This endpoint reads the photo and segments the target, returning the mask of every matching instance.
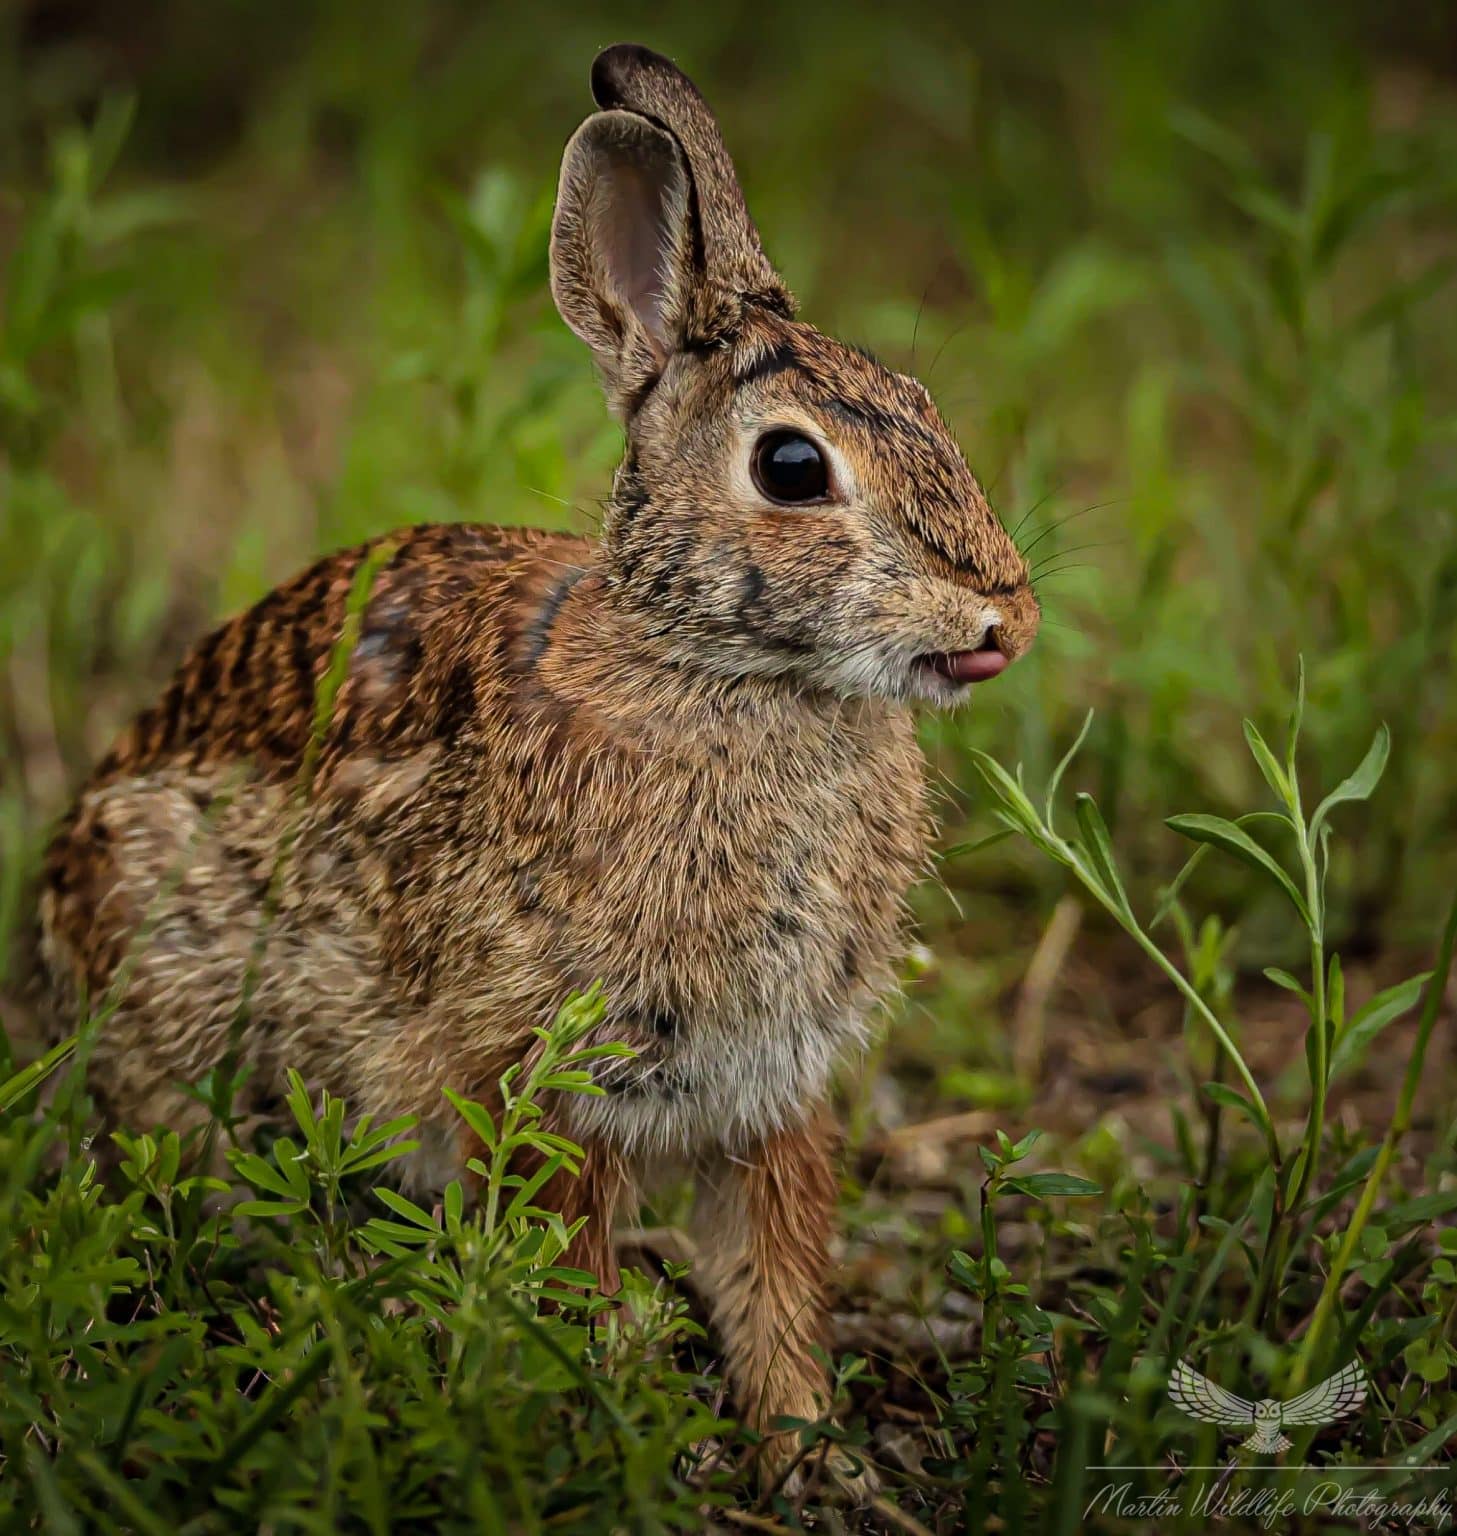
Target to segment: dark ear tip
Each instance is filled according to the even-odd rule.
[[[629,83],[634,76],[655,68],[676,72],[675,67],[663,56],[641,45],[621,42],[602,50],[594,60],[591,73],[591,88],[594,99],[599,107],[607,109],[622,105],[629,93]]]

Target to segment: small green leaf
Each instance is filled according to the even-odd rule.
[[[74,1052],[79,1038],[75,1033],[53,1047],[42,1056],[0,1084],[0,1112],[4,1112],[22,1099],[42,1082]]]
[[[351,1143],[351,1150],[362,1150],[386,1141],[392,1137],[411,1130],[418,1122],[419,1117],[414,1115],[403,1115],[377,1127],[367,1127],[364,1121],[357,1126]]]
[[[317,1124],[306,1083],[296,1069],[288,1068],[287,1073],[290,1089],[286,1096],[286,1102],[290,1108],[300,1129],[304,1132],[306,1139],[311,1139],[317,1132]]]
[[[406,1140],[377,1148],[364,1154],[345,1157],[343,1168],[344,1173],[352,1174],[371,1169],[418,1150],[422,1144],[417,1140]]]
[[[241,1202],[234,1209],[235,1214],[242,1216],[269,1217],[280,1217],[298,1214],[307,1208],[307,1201],[275,1201],[255,1200]]]
[[[1309,1006],[1311,1002],[1310,994],[1298,979],[1285,970],[1274,967],[1264,968],[1263,975],[1274,984],[1298,996]]]
[[[1120,912],[1132,919],[1131,908],[1115,863],[1110,840],[1105,823],[1093,797],[1081,791],[1075,799],[1076,813],[1082,837],[1082,847],[1091,862],[1099,881],[1114,901]]]
[[[1064,1172],[1046,1172],[1022,1175],[1005,1180],[1005,1187],[1040,1200],[1051,1197],[1090,1197],[1102,1194],[1102,1187],[1092,1181]]]
[[[289,1186],[290,1192],[299,1198],[306,1200],[309,1192],[309,1179],[305,1161],[306,1153],[295,1144],[290,1137],[279,1136],[273,1144],[272,1154],[279,1170]]]
[[[1307,1065],[1308,1078],[1313,1088],[1319,1083],[1322,1069],[1325,1073],[1325,1082],[1329,1083],[1329,1052],[1327,1052],[1323,1066],[1319,1052],[1319,1038],[1316,1032],[1317,1023],[1313,1018],[1304,1036],[1304,1052]]]
[[[1190,857],[1171,882],[1160,894],[1159,903],[1147,926],[1150,931],[1159,926],[1174,908],[1183,886],[1200,862],[1209,851],[1209,845],[1200,845]],[[1282,812],[1256,811],[1238,817],[1236,824],[1242,828],[1259,821],[1275,821],[1287,829],[1291,826],[1290,818]]]
[[[397,1258],[412,1252],[417,1252],[432,1241],[432,1235],[416,1227],[375,1217],[371,1218],[356,1229],[361,1241],[375,1250]]]
[[[1289,875],[1268,852],[1236,824],[1218,816],[1198,813],[1179,815],[1168,818],[1166,823],[1172,830],[1194,841],[1215,846],[1268,876],[1286,893],[1308,927],[1312,926],[1311,914],[1304,898]]]
[[[564,1157],[559,1153],[544,1160],[531,1176],[522,1182],[506,1210],[505,1219],[508,1224],[516,1220],[523,1219],[533,1211],[532,1201],[549,1180],[564,1166]]]
[[[494,1148],[496,1144],[496,1130],[494,1122],[488,1111],[479,1103],[465,1098],[449,1088],[444,1088],[444,1095],[465,1121],[469,1127],[487,1148]]]
[[[1041,837],[1041,827],[1034,807],[1019,783],[990,755],[974,748],[971,753],[973,763],[998,804],[1025,834]]]
[[[292,1198],[297,1191],[274,1166],[258,1155],[233,1149],[229,1154],[229,1159],[235,1171],[248,1182],[258,1188],[285,1198]]]
[[[1338,804],[1369,799],[1384,773],[1390,750],[1390,733],[1384,723],[1378,729],[1367,752],[1355,771],[1332,790],[1319,805],[1311,820],[1310,829],[1312,838],[1318,833],[1331,810]]]
[[[431,1214],[386,1186],[376,1186],[374,1193],[378,1199],[406,1221],[417,1227],[433,1233],[439,1230],[438,1225]]]
[[[1376,994],[1353,1015],[1343,1032],[1338,1037],[1331,1057],[1330,1076],[1332,1080],[1360,1064],[1372,1042],[1385,1027],[1415,1006],[1431,973],[1425,972]]]
[[[1221,1106],[1232,1110],[1244,1116],[1264,1134],[1264,1123],[1252,1102],[1236,1090],[1226,1084],[1211,1081],[1201,1084],[1201,1090],[1208,1099]]]
[[[1296,696],[1289,721],[1286,758],[1286,774],[1293,792],[1296,786],[1296,773],[1295,764],[1304,711],[1306,690],[1304,661],[1302,655],[1298,660]]]
[[[1308,1157],[1308,1149],[1302,1145],[1285,1168],[1282,1183],[1282,1197],[1287,1206],[1293,1203],[1297,1191],[1301,1185]]]
[[[996,845],[1017,834],[1010,828],[1003,828],[977,839],[953,844],[944,850],[939,856],[942,861],[947,861],[957,858],[971,855]]]
[[[1344,973],[1338,954],[1331,954],[1329,961],[1327,975],[1326,1002],[1327,1016],[1333,1034],[1339,1032],[1345,1025],[1345,988]]]
[[[1251,753],[1270,787],[1282,803],[1289,806],[1291,800],[1289,779],[1252,720],[1245,719],[1243,723],[1244,734]]]
[[[1403,1353],[1403,1360],[1407,1367],[1425,1382],[1434,1384],[1445,1379],[1450,1370],[1450,1361],[1442,1342],[1423,1337],[1407,1345]]]
[[[1091,726],[1095,712],[1090,708],[1085,716],[1083,723],[1070,747],[1059,762],[1049,780],[1045,800],[1045,822],[1050,829],[1053,825],[1056,796],[1064,776],[1079,752]]]
[[[1446,1190],[1415,1197],[1387,1208],[1382,1214],[1382,1219],[1388,1228],[1402,1227],[1426,1223],[1457,1209],[1457,1190]]]

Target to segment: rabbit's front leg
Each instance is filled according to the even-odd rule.
[[[575,1178],[563,1170],[544,1186],[540,1202],[545,1209],[559,1210],[567,1226],[585,1215],[586,1221],[560,1260],[569,1267],[585,1270],[596,1277],[601,1296],[615,1296],[621,1288],[621,1277],[613,1237],[616,1216],[625,1199],[629,1179],[619,1155],[598,1140],[584,1143],[580,1172]]]
[[[827,1113],[818,1107],[801,1125],[772,1134],[744,1153],[722,1154],[701,1168],[695,1216],[699,1277],[709,1295],[713,1320],[724,1351],[729,1379],[743,1420],[764,1437],[759,1474],[767,1487],[775,1483],[800,1452],[800,1438],[793,1430],[774,1433],[778,1419],[816,1420],[830,1409],[827,1377],[814,1351],[822,1344],[829,1235],[837,1191],[832,1159],[833,1129]],[[837,1484],[853,1483],[856,1494],[867,1492],[867,1478],[848,1475],[848,1458],[836,1453],[829,1468]]]

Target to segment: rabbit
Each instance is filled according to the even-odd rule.
[[[906,891],[924,868],[933,828],[914,729],[916,704],[953,707],[1029,648],[1040,620],[1027,569],[922,384],[797,320],[792,294],[766,258],[714,118],[692,83],[670,61],[638,45],[615,45],[593,62],[594,112],[565,146],[550,240],[550,289],[565,324],[589,346],[626,443],[597,538],[465,524],[413,527],[322,560],[204,638],[97,768],[52,840],[42,881],[41,944],[54,1010],[66,1019],[107,1000],[89,1071],[97,1106],[109,1120],[186,1128],[206,1113],[184,1089],[238,1046],[259,1115],[279,1096],[287,1066],[364,1114],[421,1117],[413,1181],[438,1188],[481,1151],[441,1093],[446,1086],[487,1103],[567,995],[601,978],[609,1004],[599,1039],[627,1041],[638,1054],[599,1063],[603,1095],[562,1097],[553,1122],[584,1148],[580,1178],[559,1174],[540,1200],[586,1221],[570,1258],[614,1292],[613,1213],[667,1171],[695,1177],[698,1263],[741,1417],[761,1433],[764,1476],[782,1476],[797,1451],[777,1420],[824,1413],[828,1383],[817,1356],[836,1184],[828,1079],[895,981],[907,940]],[[329,711],[318,706],[338,655],[347,658]]]

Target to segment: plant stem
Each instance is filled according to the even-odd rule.
[[[1267,1325],[1269,1313],[1277,1295],[1288,1257],[1289,1234],[1277,1178],[1269,1237],[1265,1245],[1258,1271],[1256,1286],[1251,1301],[1249,1315],[1255,1327],[1263,1331]]]
[[[1204,1152],[1195,1193],[1195,1216],[1205,1214],[1217,1168],[1223,1119],[1221,1102],[1214,1098],[1203,1096],[1203,1111],[1205,1139]],[[1222,1083],[1224,1054],[1214,1052],[1209,1075],[1214,1083]],[[1195,1103],[1200,1101],[1197,1084],[1193,1084]]]
[[[1288,1193],[1284,1208],[1294,1211],[1298,1209],[1312,1184],[1317,1167],[1323,1130],[1329,1071],[1323,900],[1314,855],[1301,811],[1297,786],[1292,795],[1292,818],[1296,831],[1300,856],[1306,879],[1306,898],[1311,920],[1311,1027],[1314,1031],[1312,1098],[1307,1118],[1303,1161],[1296,1187]]]
[[[1298,1391],[1308,1377],[1319,1344],[1336,1303],[1342,1283],[1400,1141],[1409,1128],[1416,1093],[1420,1083],[1428,1044],[1446,992],[1457,934],[1457,894],[1454,895],[1441,939],[1435,967],[1428,985],[1424,1007],[1393,1120],[1382,1143],[1326,1279],[1293,1372],[1289,1391]]]
[[[983,1241],[982,1282],[983,1286],[982,1355],[984,1363],[989,1363],[992,1357],[992,1344],[995,1340],[999,1324],[1000,1300],[995,1273],[994,1263],[997,1253],[997,1244],[994,1205],[998,1191],[998,1176],[991,1172],[984,1182],[982,1190],[981,1221]]]
[[[1279,1166],[1282,1154],[1270,1115],[1262,1094],[1239,1050],[1216,1015],[1184,975],[1142,929],[1130,913],[1123,910],[1083,874],[1080,864],[1074,859],[1071,866],[1083,877],[1085,885],[1159,968],[1165,973],[1188,1003],[1203,1020],[1234,1066],[1259,1116],[1268,1151],[1274,1163]]]

